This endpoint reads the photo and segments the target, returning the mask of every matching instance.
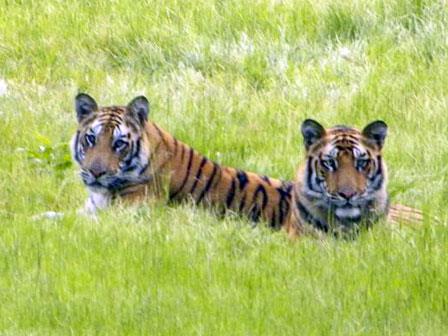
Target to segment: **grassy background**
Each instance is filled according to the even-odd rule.
[[[0,213],[0,335],[98,334],[203,335],[311,334],[370,335],[399,334],[446,335],[448,331],[448,305],[447,160],[448,14],[445,1],[406,0],[378,1],[140,1],[1,1],[0,6]],[[293,245],[283,235],[260,227],[254,230],[241,218],[218,219],[206,211],[186,205],[167,207],[162,202],[137,208],[114,208],[103,213],[97,223],[75,216],[87,194],[67,157],[67,143],[76,127],[72,98],[80,90],[95,96],[100,104],[125,104],[139,93],[151,98],[151,119],[176,136],[218,162],[290,180],[304,153],[298,130],[301,121],[310,116],[328,126],[344,123],[360,127],[375,119],[384,119],[391,129],[384,152],[390,169],[390,189],[394,201],[418,207],[441,218],[441,224],[426,221],[421,229],[379,226],[354,241],[304,239]],[[51,210],[65,213],[63,219],[35,219],[34,215]]]

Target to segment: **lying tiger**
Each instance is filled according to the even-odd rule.
[[[83,211],[93,213],[110,205],[117,198],[126,201],[139,201],[149,196],[164,197],[164,191],[168,192],[169,200],[177,201],[188,199],[226,211],[231,211],[245,215],[255,222],[262,220],[268,222],[273,229],[285,228],[292,236],[303,233],[307,226],[324,231],[339,227],[350,227],[361,222],[372,223],[389,213],[389,219],[420,220],[422,215],[416,210],[400,205],[388,207],[386,167],[380,156],[387,128],[383,122],[374,122],[360,132],[353,128],[337,127],[327,130],[314,121],[308,120],[303,123],[302,130],[307,150],[307,162],[299,171],[296,183],[286,182],[227,167],[222,167],[176,139],[148,119],[149,101],[143,96],[136,97],[126,106],[99,107],[93,98],[81,92],[76,96],[75,105],[78,123],[78,129],[72,140],[71,146],[74,159],[80,166],[82,180],[90,192]]]

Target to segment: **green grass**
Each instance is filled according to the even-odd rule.
[[[448,235],[447,230],[448,88],[448,12],[443,1],[190,1],[91,1],[87,3],[56,1],[0,1],[0,77],[7,83],[7,92],[0,96],[0,335],[98,334],[193,335],[349,335],[446,335],[448,331]],[[152,101],[151,119],[183,141],[220,163],[290,180],[305,156],[298,125],[309,116],[328,126],[344,123],[360,127],[375,119],[385,119],[391,131],[384,150],[390,173],[390,190],[394,201],[417,207],[440,219],[440,224],[427,219],[420,229],[379,225],[354,241],[302,239],[294,245],[282,233],[256,227],[240,218],[219,219],[205,210],[185,205],[166,206],[163,202],[132,208],[115,207],[101,214],[97,222],[75,216],[87,196],[74,166],[67,167],[67,143],[76,127],[73,99],[77,91],[86,91],[103,104],[125,104],[135,96],[143,93]],[[51,210],[65,213],[61,220],[36,219],[35,215]]]

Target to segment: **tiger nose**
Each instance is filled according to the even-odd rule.
[[[95,161],[89,169],[90,173],[96,178],[98,178],[105,174],[106,174],[106,168],[100,163],[96,162]]]
[[[338,192],[339,195],[346,199],[349,199],[353,197],[356,193],[355,189],[348,187],[342,187]]]

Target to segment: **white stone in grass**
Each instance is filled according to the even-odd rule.
[[[286,54],[282,54],[278,55],[274,54],[271,54],[268,58],[268,59],[270,66],[273,70],[278,76],[283,76],[285,73],[288,67],[288,59]]]
[[[340,89],[336,87],[332,87],[327,91],[327,95],[329,99],[333,101],[337,101],[342,95],[342,93]]]
[[[63,218],[64,214],[65,213],[59,212],[51,211],[48,211],[32,216],[32,219],[36,221],[37,220],[47,219],[54,220],[59,220]]]
[[[239,43],[240,50],[244,52],[245,55],[249,55],[249,54],[253,53],[254,49],[254,45],[252,41],[251,41],[248,36],[244,31],[241,35]]]
[[[280,74],[284,74],[288,68],[288,59],[286,55],[281,55],[283,56],[279,58],[277,64],[277,72]]]
[[[348,60],[352,59],[351,58],[352,53],[350,49],[346,47],[341,47],[339,50],[339,56],[344,59]]]
[[[5,80],[1,78],[0,79],[0,96],[3,96],[7,94],[8,90],[8,86],[6,80]]]
[[[111,86],[114,84],[115,84],[115,80],[109,75],[107,75],[106,78],[106,83]]]
[[[42,164],[43,161],[40,159],[36,158],[32,158],[31,161],[32,162],[35,164],[39,165]]]

